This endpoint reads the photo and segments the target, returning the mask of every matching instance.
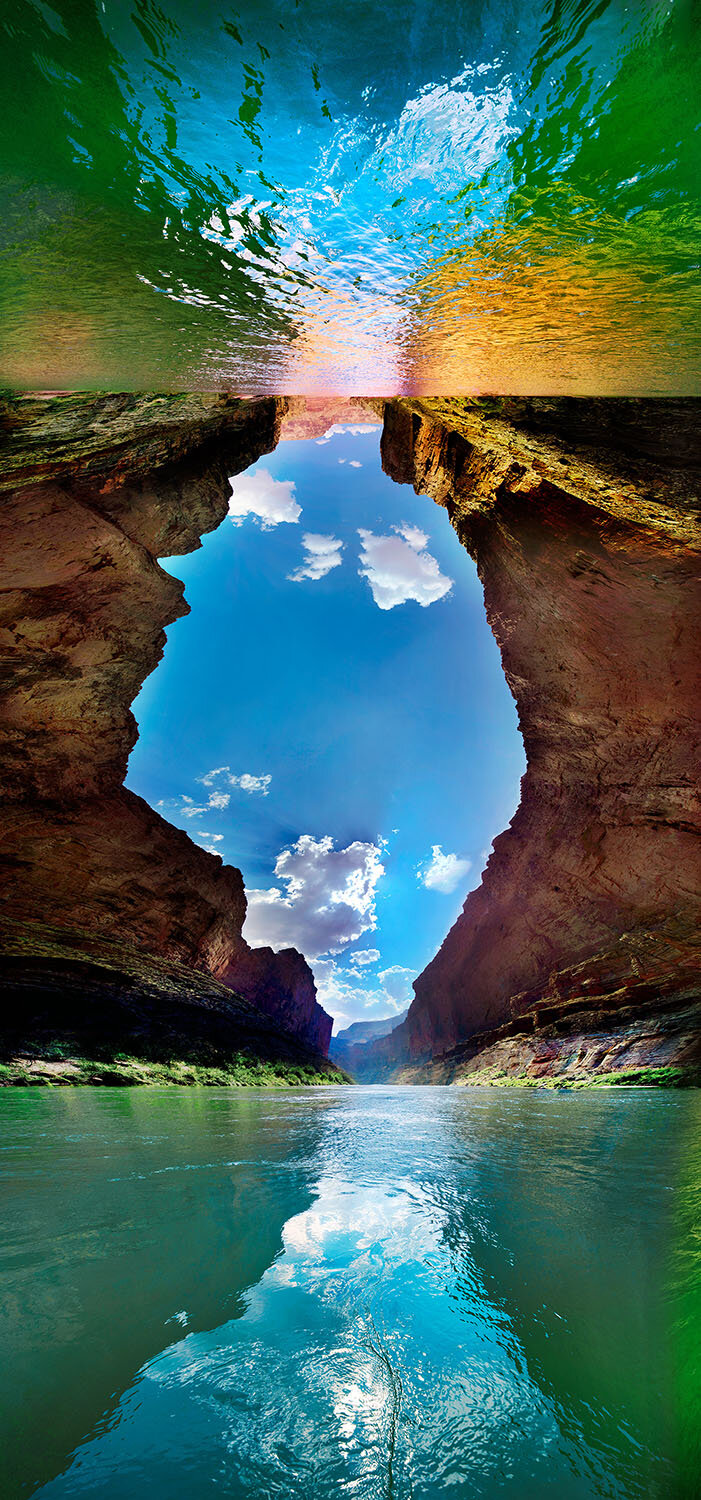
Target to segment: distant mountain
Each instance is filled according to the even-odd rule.
[[[408,1007],[402,1013],[385,1018],[376,1020],[355,1022],[332,1038],[329,1047],[329,1056],[336,1061],[341,1062],[349,1046],[362,1045],[386,1036],[404,1021],[408,1013]]]

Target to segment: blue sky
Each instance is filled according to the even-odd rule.
[[[378,427],[334,428],[322,440],[286,441],[232,483],[231,515],[196,553],[163,564],[185,583],[192,614],[170,626],[165,656],[134,704],[141,736],[130,760],[128,785],[201,844],[242,869],[250,905],[244,933],[249,942],[300,947],[313,966],[321,1000],[343,1025],[400,1011],[411,997],[411,981],[434,954],[483,868],[492,838],[506,826],[515,809],[524,760],[514,707],[486,619],[478,575],[441,508],[381,473]]]

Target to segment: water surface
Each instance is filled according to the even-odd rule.
[[[0,22],[0,187],[2,206],[0,375],[7,381],[54,387],[199,388],[230,384],[247,391],[625,393],[698,391],[699,120],[701,36],[694,0],[427,0],[346,5],[318,0],[132,0],[6,0]]]
[[[2,1411],[3,1495],[139,1497],[343,1497],[563,1497],[691,1496],[694,1417],[689,1375],[699,1337],[689,1294],[700,1264],[689,1206],[701,1131],[700,1097],[627,1091],[587,1097],[544,1093],[374,1087],[280,1094],[208,1090],[12,1090],[3,1094]]]

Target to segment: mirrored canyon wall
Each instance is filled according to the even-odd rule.
[[[388,1037],[358,1049],[350,1064],[357,1077],[447,1081],[480,1073],[597,1073],[644,1062],[695,1067],[699,1062],[698,905],[698,668],[701,627],[698,588],[699,404],[690,400],[402,400],[357,403],[384,412],[383,463],[389,475],[442,503],[481,575],[488,615],[519,712],[528,765],[519,808],[436,958],[420,976],[407,1021]],[[290,437],[325,429],[329,412],[296,399],[125,395],[11,399],[4,406],[1,456],[4,664],[3,971],[17,1011],[16,1040],[27,1018],[65,998],[99,1029],[123,1002],[170,1025],[218,1026],[223,1039],[237,1005],[238,1024],[281,1026],[290,1038],[325,1054],[332,1023],[317,1003],[312,974],[301,954],[249,949],[241,937],[246,900],[240,873],[195,845],[122,785],[137,730],[129,706],[164,650],[164,627],[187,610],[180,586],[155,559],[189,551],[226,515],[230,477],[276,446],[283,418]]]

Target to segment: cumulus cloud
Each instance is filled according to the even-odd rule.
[[[313,968],[319,1001],[334,1018],[336,1030],[341,1030],[356,1020],[381,1018],[400,1014],[413,999],[411,984],[416,972],[394,965],[381,973],[379,982],[371,984],[362,983],[367,977],[344,967],[347,960],[323,958],[314,961]]]
[[[379,972],[379,979],[387,996],[394,1002],[397,1010],[402,1009],[413,998],[412,987],[412,982],[416,975],[415,971],[399,965],[395,965]]]
[[[293,481],[277,480],[264,468],[252,473],[244,473],[231,480],[231,497],[229,503],[229,517],[235,525],[240,525],[248,515],[258,519],[263,530],[269,530],[282,523],[296,523],[301,515],[301,507],[295,499],[295,485]]]
[[[429,539],[428,534],[423,531],[417,526],[410,523],[403,523],[394,529],[416,551],[420,551],[426,547]]]
[[[303,562],[296,571],[288,575],[289,581],[317,580],[322,578],[335,567],[340,566],[342,561],[341,554],[344,545],[342,541],[331,536],[309,533],[305,533],[302,540],[306,556]]]
[[[230,801],[230,794],[219,791],[212,791],[207,804],[210,808],[222,810],[227,807]]]
[[[204,786],[209,787],[227,785],[238,788],[250,794],[257,793],[264,796],[268,794],[268,790],[273,777],[268,773],[258,776],[248,773],[232,774],[229,766],[223,766],[211,770],[198,779]],[[210,796],[210,805],[214,806],[219,805]],[[220,805],[226,805],[230,799],[230,795],[226,794],[226,802]],[[217,792],[215,796],[221,796],[221,792]]]
[[[364,950],[357,950],[348,957],[347,961],[350,966],[357,967],[366,967],[375,964],[381,957],[379,949],[366,949]]]
[[[274,874],[286,889],[276,887],[247,891],[248,909],[244,935],[252,947],[267,945],[277,949],[294,945],[310,958],[339,951],[376,925],[375,901],[377,884],[384,873],[381,845],[357,841],[338,851],[330,835],[318,839],[303,834],[291,848],[283,849],[276,860]]]
[[[363,466],[361,462],[357,460],[349,460],[349,467],[359,468]]]
[[[358,529],[362,545],[360,557],[360,575],[368,578],[375,603],[383,612],[412,599],[424,608],[445,596],[452,587],[453,580],[441,574],[438,561],[425,549],[428,537],[415,526],[405,525],[393,528],[395,535],[376,535],[366,529]]]
[[[471,868],[471,861],[451,853],[444,854],[440,845],[433,845],[431,860],[419,869],[417,878],[428,888],[448,894],[453,892]]]
[[[236,786],[250,794],[255,793],[259,793],[262,795],[267,795],[272,778],[271,774],[267,773],[260,776],[256,776],[248,773],[244,773],[238,776],[230,776],[230,784]]]
[[[206,802],[196,801],[186,793],[169,800],[162,799],[155,805],[159,808],[174,811],[186,819],[203,818],[208,815],[224,811],[231,803],[231,793],[223,788],[227,786],[237,787],[246,792],[267,795],[272,778],[270,774],[257,776],[247,773],[233,776],[228,765],[210,770],[197,780],[210,791]],[[201,834],[200,836],[219,840],[223,835]]]

